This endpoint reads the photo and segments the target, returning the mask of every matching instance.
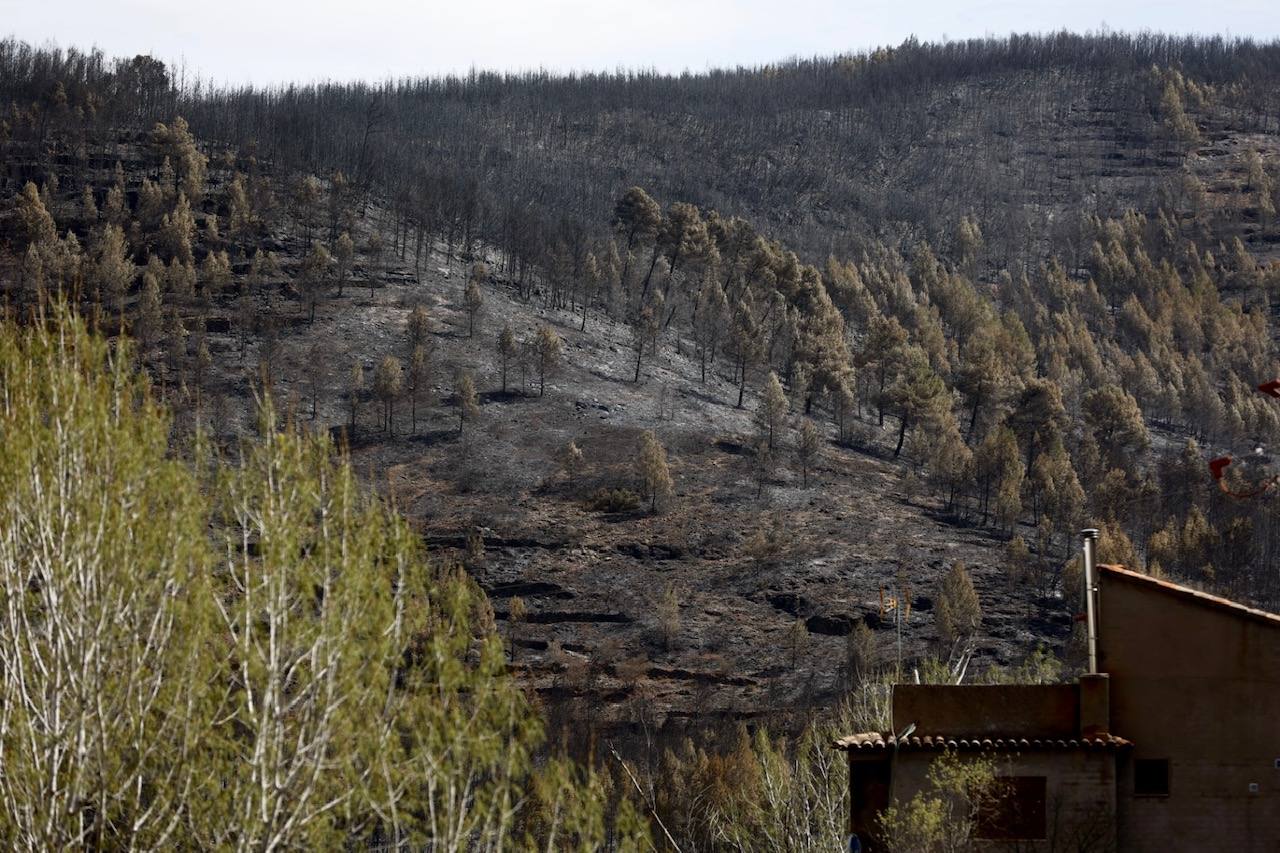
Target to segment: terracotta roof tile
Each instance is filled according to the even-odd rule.
[[[1122,749],[1131,747],[1132,743],[1126,739],[1107,733],[1067,738],[971,737],[946,736],[937,734],[920,736],[915,735],[899,740],[891,733],[870,732],[851,735],[836,739],[832,745],[837,749],[848,751],[866,751],[887,750],[895,747],[902,750],[941,750],[946,749],[984,751],[1103,749]]]

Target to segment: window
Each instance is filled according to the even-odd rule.
[[[1169,759],[1135,759],[1134,764],[1134,796],[1143,796],[1158,797],[1169,796],[1170,789],[1169,774]]]
[[[979,803],[976,825],[976,834],[978,838],[993,840],[1042,839],[1046,838],[1046,776],[1011,776],[995,778],[991,792]]]

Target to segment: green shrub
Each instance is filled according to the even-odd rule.
[[[587,501],[587,505],[591,510],[606,513],[625,513],[634,512],[639,509],[641,502],[640,496],[634,491],[624,488],[607,489],[603,488],[593,493]]]
[[[415,849],[500,849],[535,826],[540,837],[580,849],[598,849],[608,837],[625,850],[645,832],[625,799],[612,813],[601,780],[555,759],[534,765],[543,725],[511,678],[486,598],[464,571],[426,561],[419,539],[400,516],[358,486],[350,465],[325,438],[279,428],[267,401],[260,440],[245,441],[234,461],[217,458],[201,443],[174,453],[166,411],[154,401],[125,344],[112,347],[63,308],[28,328],[0,323],[0,681],[0,755],[0,846],[5,849],[248,848],[339,849],[390,836]]]

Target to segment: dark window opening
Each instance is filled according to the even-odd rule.
[[[1136,759],[1134,763],[1134,795],[1139,796],[1168,796],[1170,791],[1169,772],[1169,759]]]
[[[1000,840],[1024,839],[1029,840],[1046,838],[1046,776],[1018,776],[1014,777],[996,777],[989,793],[979,801],[976,825],[976,836],[983,839]]]

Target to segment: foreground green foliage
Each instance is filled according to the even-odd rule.
[[[9,849],[202,847],[247,849],[334,848],[350,842],[406,843],[438,850],[631,847],[646,834],[629,803],[611,806],[609,779],[556,760],[534,767],[541,723],[510,679],[485,597],[462,572],[428,563],[406,522],[358,488],[352,471],[326,441],[275,426],[269,404],[264,407],[264,439],[245,444],[231,463],[197,442],[190,459],[169,452],[169,423],[123,345],[111,347],[64,311],[29,328],[0,325],[0,766],[0,844]]]
[[[706,751],[687,739],[680,748],[664,754],[655,793],[660,814],[685,851],[721,850],[831,851],[842,851],[848,823],[848,785],[846,756],[830,747],[835,728],[814,722],[794,741],[758,729],[753,736],[742,728],[735,744],[725,752]]]
[[[687,853],[706,851],[778,850],[793,853],[837,853],[846,849],[849,815],[848,762],[845,754],[832,748],[834,738],[856,732],[889,728],[891,685],[901,677],[888,671],[867,672],[833,711],[810,720],[794,738],[759,728],[753,734],[741,727],[724,749],[715,750],[689,740],[665,752],[649,785],[657,814]]]
[[[995,795],[996,779],[994,762],[986,759],[964,759],[949,751],[933,761],[928,770],[928,788],[918,792],[908,801],[894,803],[882,814],[880,824],[885,849],[892,853],[945,853],[970,849],[977,824],[979,804]]]

